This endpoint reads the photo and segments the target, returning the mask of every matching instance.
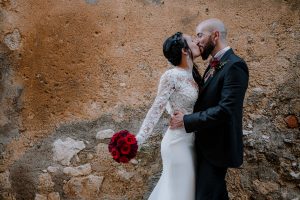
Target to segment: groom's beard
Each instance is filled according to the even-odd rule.
[[[211,39],[210,38],[208,42],[203,48],[203,52],[201,54],[202,59],[205,60],[206,60],[214,49],[216,45],[215,45]]]

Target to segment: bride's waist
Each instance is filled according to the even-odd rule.
[[[178,111],[181,112],[186,115],[187,114],[192,114],[193,112],[193,108],[189,108],[178,106],[177,106],[170,104],[170,103],[169,101],[166,107],[167,112],[172,116],[174,113],[174,112]]]
[[[164,136],[164,139],[162,139],[166,142],[167,141],[173,141],[171,142],[178,141],[176,142],[185,140],[183,141],[193,142],[195,138],[194,135],[194,133],[186,133],[185,129],[183,128],[174,129],[170,129],[170,127],[169,127]]]
[[[171,134],[176,134],[185,135],[189,136],[195,134],[193,133],[187,133],[184,127],[182,128],[171,129],[170,127],[169,127],[166,132],[166,133]]]
[[[183,109],[169,109],[171,110],[167,110],[168,114],[171,116],[176,112],[180,112],[184,114],[184,115],[188,115],[193,113],[193,110],[188,111]]]

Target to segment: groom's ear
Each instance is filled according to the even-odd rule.
[[[215,31],[213,34],[214,39],[217,40],[220,38],[220,32],[219,31]]]

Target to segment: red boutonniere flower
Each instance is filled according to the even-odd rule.
[[[135,136],[126,130],[122,130],[114,134],[109,143],[108,148],[108,149],[112,156],[115,161],[123,163],[128,163],[129,161],[130,160],[136,156],[138,147],[136,138],[135,137]]]
[[[214,68],[216,70],[220,70],[228,61],[221,62],[218,60],[212,60],[210,63],[211,68]]]

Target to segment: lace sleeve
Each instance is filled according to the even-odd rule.
[[[171,95],[175,90],[175,80],[171,70],[168,70],[161,76],[159,85],[157,95],[153,104],[149,110],[136,137],[139,145],[143,144],[147,138],[151,135],[152,131],[162,114],[166,107],[168,101]]]

